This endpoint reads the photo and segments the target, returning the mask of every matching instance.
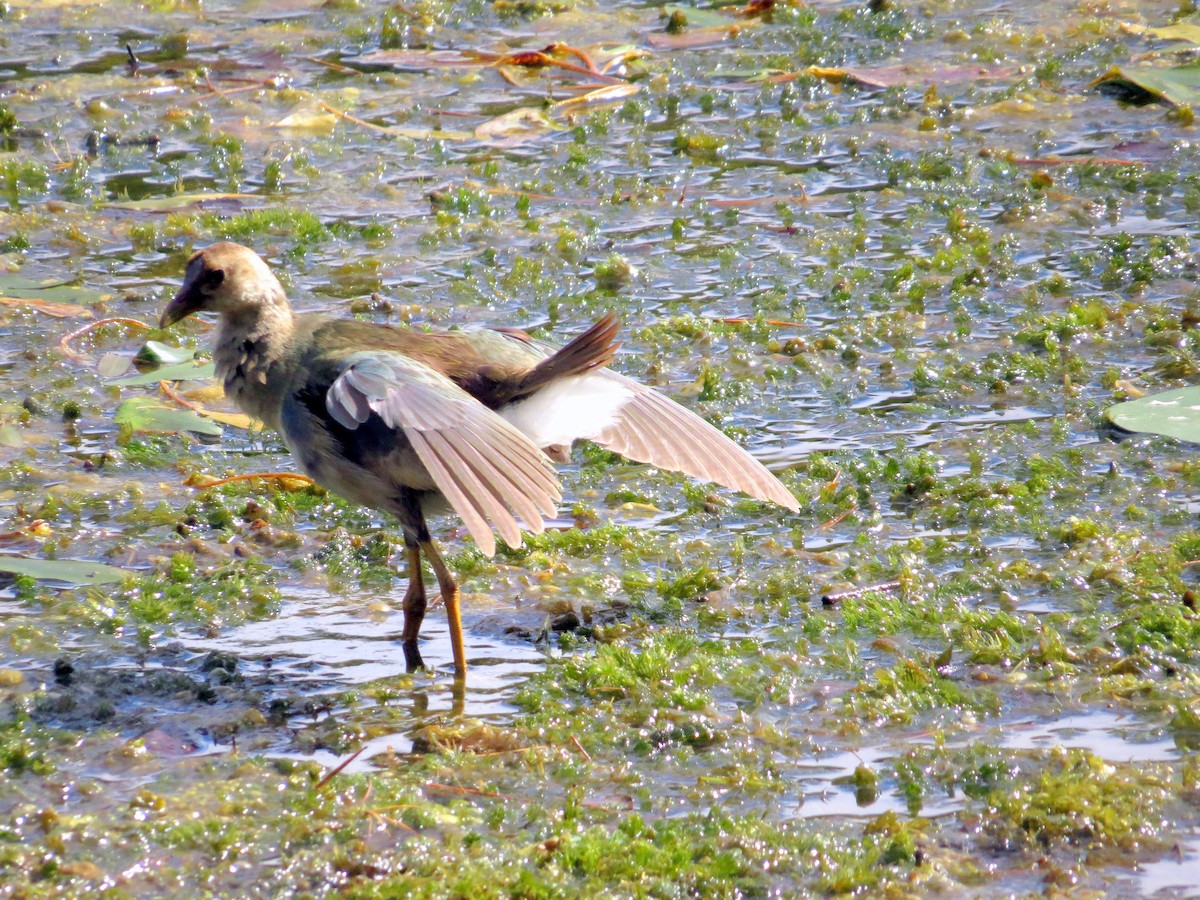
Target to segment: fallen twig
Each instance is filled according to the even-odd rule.
[[[187,483],[196,490],[205,490],[231,483],[263,479],[298,482],[308,486],[314,483],[312,479],[305,475],[297,473],[252,473],[225,477],[201,484]]]
[[[844,600],[854,598],[869,593],[889,593],[899,590],[902,582],[896,581],[890,581],[842,591],[823,594],[820,599],[824,606],[832,606]]]
[[[754,324],[757,320],[750,317],[714,317],[714,321],[732,325]],[[793,327],[800,328],[805,327],[800,323],[785,320],[767,319],[764,322],[769,325],[779,327]]]
[[[517,799],[511,796],[483,790],[443,784],[434,782],[427,782],[423,785],[426,789],[435,790],[452,793],[465,794],[503,800],[511,802]]]
[[[322,788],[337,775],[341,772],[363,752],[366,748],[365,746],[360,748],[348,757],[329,772],[316,784],[315,788],[318,790]]]

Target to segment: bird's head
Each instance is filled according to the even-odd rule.
[[[287,302],[283,289],[264,261],[250,249],[232,242],[219,242],[197,252],[188,260],[183,285],[162,314],[160,327],[165,328],[196,312],[209,311],[231,318],[254,314],[264,307]]]

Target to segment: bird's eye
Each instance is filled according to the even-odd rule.
[[[215,289],[223,282],[225,273],[222,269],[209,269],[202,275],[202,286],[210,290]]]

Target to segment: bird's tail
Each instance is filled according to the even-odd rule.
[[[608,366],[620,345],[615,339],[620,323],[612,312],[606,314],[587,330],[529,370],[521,379],[515,393],[519,397],[531,394],[562,378],[581,375]]]

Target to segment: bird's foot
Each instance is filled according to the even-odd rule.
[[[418,648],[416,640],[405,640],[402,644],[406,665],[406,673],[412,673],[425,667],[423,659]]]

